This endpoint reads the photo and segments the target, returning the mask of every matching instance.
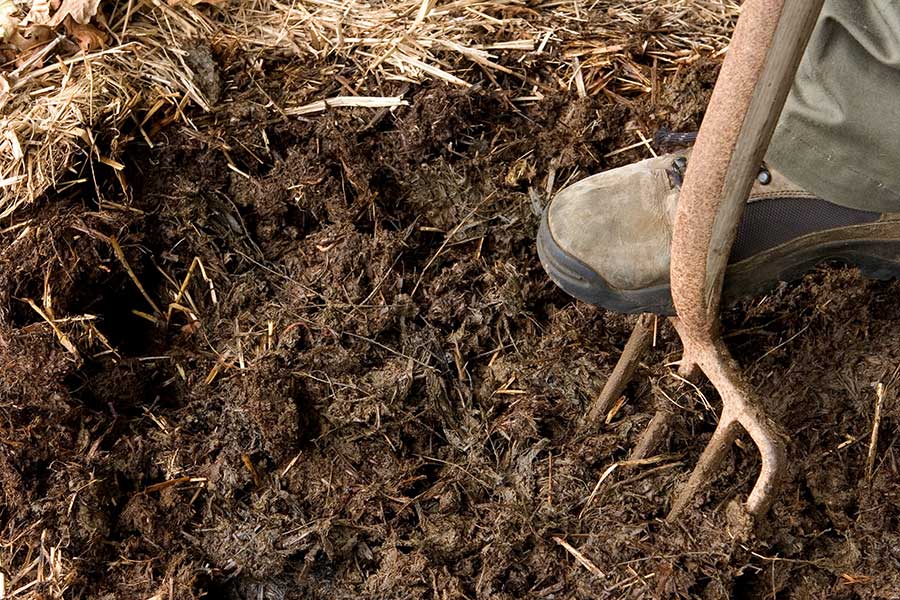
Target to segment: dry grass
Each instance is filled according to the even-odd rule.
[[[173,7],[158,1],[101,2],[98,26],[108,37],[108,48],[86,53],[61,33],[23,55],[13,56],[0,72],[0,217],[5,218],[50,189],[92,179],[97,168],[120,168],[114,158],[118,150],[134,136],[147,137],[147,125],[185,119],[188,105],[214,111],[216,98],[210,98],[187,60],[192,38],[205,38],[216,51],[243,62],[295,61],[307,69],[311,84],[338,81],[344,96],[381,96],[384,85],[393,81],[416,83],[437,79],[462,87],[512,88],[521,102],[538,100],[545,94],[570,89],[584,95],[606,94],[613,100],[653,91],[653,79],[699,57],[723,51],[727,44],[727,35],[739,11],[739,0],[550,0],[543,2],[516,0],[408,0],[404,1],[258,0],[211,5],[183,2]],[[295,106],[280,107],[287,115],[304,113],[310,104],[327,98],[310,96]]]

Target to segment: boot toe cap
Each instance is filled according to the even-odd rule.
[[[544,212],[538,238],[538,251],[545,268],[557,284],[576,298],[622,312],[672,312],[668,288],[669,248],[671,241],[671,226],[677,194],[665,173],[665,159],[651,159],[589,177],[559,191]]]
[[[658,159],[645,161],[589,177],[562,190],[553,199],[546,212],[547,232],[558,247],[590,268],[609,285],[619,290],[638,290],[668,280],[669,252],[675,204],[677,195]]]

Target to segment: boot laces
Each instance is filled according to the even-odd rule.
[[[698,132],[673,132],[662,126],[654,136],[654,144],[661,150],[673,147],[691,146],[696,140]],[[677,156],[666,170],[672,184],[680,189],[683,183],[685,173],[687,168],[688,160],[685,156]],[[772,179],[772,174],[763,162],[757,175],[757,181],[762,185],[768,185]]]

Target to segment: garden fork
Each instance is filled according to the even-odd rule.
[[[746,0],[740,16],[689,162],[676,212],[671,253],[671,289],[677,316],[671,320],[683,343],[684,351],[679,371],[684,375],[705,374],[720,394],[723,406],[718,425],[689,479],[675,497],[668,519],[676,519],[694,496],[710,480],[742,428],[747,431],[762,456],[761,472],[744,508],[751,516],[763,515],[771,505],[784,470],[784,436],[769,417],[722,341],[718,314],[725,269],[744,206],[790,88],[793,78],[824,0]],[[647,320],[642,318],[609,381],[589,414],[600,414],[626,384],[647,345]],[[656,415],[638,443],[633,456],[647,453],[658,440],[667,420],[664,410]]]

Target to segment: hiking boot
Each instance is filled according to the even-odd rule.
[[[560,191],[545,209],[537,238],[538,252],[544,268],[557,285],[573,297],[617,312],[674,315],[669,283],[670,249],[677,200],[690,151],[653,158],[586,178]],[[864,276],[886,280],[900,275],[900,214],[886,214],[857,210],[830,203],[800,188],[775,169],[763,166],[754,183],[734,243],[724,281],[723,299],[726,303],[773,288],[780,281],[789,281],[799,277],[821,262],[831,260],[858,267]]]

